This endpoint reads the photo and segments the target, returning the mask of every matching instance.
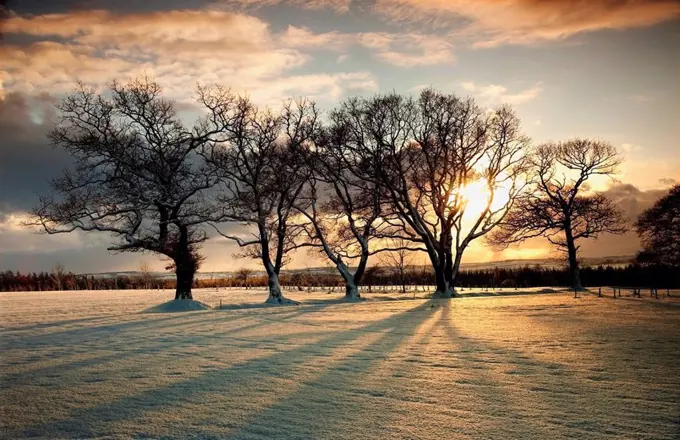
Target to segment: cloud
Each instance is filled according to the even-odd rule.
[[[402,33],[398,34],[383,32],[372,32],[351,34],[338,32],[314,33],[307,29],[293,26],[289,26],[285,32],[280,36],[281,41],[286,47],[342,51],[354,46],[362,47],[372,51],[374,58],[389,64],[402,67],[411,67],[452,63],[455,59],[453,52],[453,45],[449,38],[433,35],[427,35],[419,33]]]
[[[27,210],[37,203],[37,193],[44,193],[48,188],[48,180],[55,176],[71,163],[70,156],[65,152],[51,148],[46,134],[52,129],[56,117],[53,104],[54,98],[44,94],[31,97],[18,93],[10,92],[0,102],[0,173],[0,218],[14,211]]]
[[[459,82],[459,86],[477,97],[484,103],[488,105],[495,105],[505,103],[515,105],[522,104],[537,98],[543,90],[540,83],[529,88],[515,93],[509,93],[507,87],[495,84],[484,85],[480,85],[471,81]]]
[[[29,93],[47,89],[56,94],[71,91],[76,79],[95,85],[102,85],[115,78],[133,77],[143,73],[155,76],[170,95],[181,100],[188,100],[197,82],[225,84],[240,92],[247,91],[258,101],[273,102],[286,96],[272,94],[286,89],[291,95],[304,95],[332,82],[335,91],[348,81],[353,88],[357,86],[356,76],[369,77],[369,72],[335,72],[324,75],[295,75],[294,71],[308,62],[311,58],[297,47],[286,46],[271,32],[267,23],[257,18],[242,14],[211,10],[183,10],[118,14],[97,10],[86,10],[63,14],[50,14],[27,17],[14,15],[4,22],[4,32],[31,36],[29,44],[6,44],[0,47],[0,78],[4,92],[11,90]],[[373,87],[375,80],[368,79],[362,82]]]
[[[621,150],[625,153],[631,153],[638,152],[642,150],[642,146],[627,143],[623,143],[622,145],[621,143]]]
[[[358,36],[360,44],[368,48],[375,49],[377,58],[390,64],[403,67],[410,67],[445,64],[454,62],[453,45],[448,38],[412,33],[398,35],[383,33],[365,33]]]
[[[632,225],[640,214],[652,205],[667,192],[667,189],[642,190],[635,185],[623,183],[617,183],[605,190],[604,194],[612,200],[621,208],[628,221],[629,231],[622,236],[609,234],[604,234],[596,239],[583,240],[581,244],[581,253],[585,256],[598,257],[616,255],[634,255],[640,248],[640,241]]]
[[[236,6],[248,9],[284,5],[300,7],[305,9],[314,10],[322,10],[326,9],[338,12],[348,12],[352,4],[352,0],[219,0],[214,3],[214,6]]]
[[[671,187],[680,184],[680,182],[678,180],[671,178],[663,178],[659,179],[659,181],[660,184],[665,187]]]
[[[658,23],[677,19],[680,15],[680,3],[674,0],[592,0],[588,1],[576,0],[480,0],[476,1],[458,0],[377,0],[375,8],[378,13],[400,22],[411,21],[428,21],[432,23],[450,25],[453,21],[464,29],[459,34],[469,36],[477,47],[490,47],[505,44],[534,44],[539,42],[564,39],[577,34],[605,29],[624,29],[650,26]]]

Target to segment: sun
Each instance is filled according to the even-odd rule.
[[[483,213],[489,204],[489,200],[491,196],[491,192],[485,179],[479,179],[470,182],[460,189],[460,193],[465,203],[465,218],[476,219]],[[510,199],[510,187],[504,182],[495,186],[493,190],[493,198],[491,202],[490,208],[493,212],[504,207]]]

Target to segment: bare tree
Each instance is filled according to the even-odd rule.
[[[305,246],[317,247],[334,264],[344,281],[346,298],[354,300],[360,298],[359,287],[370,255],[377,250],[371,250],[371,240],[375,234],[375,225],[381,214],[381,203],[380,192],[373,181],[364,179],[356,170],[362,168],[375,168],[376,164],[355,162],[359,158],[348,155],[346,134],[337,124],[327,129],[319,129],[314,147],[306,152],[309,165],[311,169],[308,187],[295,207],[309,222],[306,232],[309,239]],[[356,267],[353,272],[348,261],[356,261]]]
[[[402,239],[396,239],[397,243],[393,246],[395,250],[383,253],[379,256],[383,266],[391,269],[398,277],[401,287],[402,293],[406,293],[406,277],[408,268],[412,265],[414,258],[413,252],[408,250],[408,244]]]
[[[144,260],[139,263],[138,270],[145,289],[149,289],[151,283],[152,277],[152,272],[150,266],[147,261]]]
[[[579,246],[575,243],[580,239],[595,237],[604,232],[619,234],[625,232],[625,222],[621,210],[601,193],[590,191],[589,178],[598,175],[610,176],[615,173],[620,160],[615,148],[609,143],[585,139],[573,139],[566,142],[542,144],[532,152],[530,170],[532,182],[530,191],[516,203],[513,209],[505,218],[500,227],[489,236],[489,243],[501,249],[534,237],[544,236],[560,250],[566,252],[574,289],[582,289],[577,254]]]
[[[381,276],[383,272],[383,267],[376,265],[372,265],[374,266],[367,267],[364,274],[364,281],[368,288],[368,292],[372,294],[373,287],[376,283],[379,276]]]
[[[68,151],[74,158],[74,166],[52,182],[53,193],[41,198],[39,207],[33,211],[35,222],[51,234],[71,232],[76,230],[107,232],[120,240],[108,250],[124,252],[152,252],[164,255],[170,259],[177,278],[175,299],[190,299],[194,275],[200,263],[199,245],[208,237],[202,227],[212,211],[204,192],[216,184],[216,178],[207,173],[198,151],[219,128],[213,124],[215,118],[200,119],[190,130],[182,124],[172,101],[162,98],[160,85],[145,76],[124,84],[113,82],[109,88],[110,94],[103,94],[81,84],[76,92],[68,97],[58,106],[60,117],[58,125],[50,135],[53,144]]]
[[[305,101],[289,102],[278,116],[267,110],[259,110],[248,98],[236,96],[225,90],[219,89],[204,98],[219,116],[219,124],[224,127],[220,141],[212,144],[207,156],[214,167],[214,174],[220,178],[219,210],[216,217],[221,222],[235,222],[254,231],[249,235],[224,232],[225,228],[215,225],[215,229],[224,237],[234,241],[245,250],[243,255],[261,260],[268,277],[269,296],[266,302],[276,304],[295,303],[282,295],[279,279],[280,270],[287,263],[290,252],[298,247],[298,239],[303,231],[303,226],[297,223],[293,208],[308,179],[307,168],[301,151],[304,144],[310,140],[317,123],[317,111],[313,103]]]
[[[518,119],[508,106],[489,111],[478,107],[472,99],[464,99],[430,90],[424,90],[418,100],[393,94],[365,99],[351,99],[343,103],[332,115],[332,123],[347,134],[346,147],[349,157],[361,163],[380,164],[375,168],[357,169],[362,178],[374,181],[387,205],[378,228],[378,236],[387,239],[401,239],[413,244],[407,250],[425,250],[434,269],[437,289],[434,296],[453,297],[455,279],[464,252],[472,241],[488,233],[505,215],[524,188],[522,177],[525,164],[524,150],[529,140],[521,133]],[[481,184],[484,189],[483,200],[475,200],[478,212],[468,209],[470,198],[465,189],[472,184]]]
[[[246,268],[242,268],[237,271],[235,275],[236,279],[240,281],[242,287],[246,288],[246,290],[249,286],[249,280],[251,276],[252,276],[254,272],[252,269]]]
[[[64,290],[64,283],[66,276],[65,266],[62,263],[58,262],[52,268],[50,275],[58,291]]]
[[[642,238],[643,250],[638,253],[637,260],[642,263],[663,264],[671,266],[680,267],[680,185],[675,185],[665,196],[660,199],[650,208],[646,210],[640,215],[635,224],[638,235]]]

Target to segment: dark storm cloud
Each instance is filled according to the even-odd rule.
[[[46,134],[51,130],[56,116],[52,96],[44,95],[30,98],[20,93],[9,93],[0,102],[0,214],[16,211],[25,211],[35,206],[38,199],[37,194],[46,192],[49,188],[49,181],[63,170],[70,162],[69,156],[66,152],[52,148]]]
[[[636,185],[621,183],[613,186],[604,193],[615,202],[623,211],[628,220],[630,230],[622,235],[603,234],[598,239],[584,240],[581,244],[581,252],[583,256],[594,257],[621,255],[633,255],[640,249],[640,240],[634,230],[633,225],[637,218],[643,211],[651,206],[669,190],[667,189],[640,190]]]
[[[113,254],[109,252],[103,247],[85,247],[77,250],[71,249],[60,249],[49,252],[37,251],[24,252],[20,251],[0,252],[0,270],[12,270],[22,272],[49,271],[58,263],[63,264],[67,271],[72,271],[76,273],[95,273],[126,270],[134,270],[139,266],[139,262],[144,261],[154,262],[158,257],[141,254]]]
[[[610,188],[604,193],[610,198],[616,202],[622,209],[627,217],[632,222],[646,209],[650,207],[660,198],[668,192],[668,189],[656,189],[644,191],[631,184],[620,183]],[[670,179],[661,179],[662,183]]]
[[[16,13],[23,14],[33,14],[62,13],[71,11],[86,10],[106,10],[123,13],[146,11],[153,11],[200,8],[215,2],[207,0],[147,0],[143,1],[135,0],[23,0],[9,0],[5,2],[6,7]]]

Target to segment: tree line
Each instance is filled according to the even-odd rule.
[[[240,245],[242,256],[259,260],[265,270],[270,303],[290,303],[281,290],[281,271],[295,250],[306,248],[326,257],[336,269],[348,299],[360,298],[359,286],[365,283],[369,259],[377,254],[423,252],[428,259],[436,296],[451,297],[464,282],[459,264],[473,240],[482,239],[499,250],[541,235],[566,253],[571,286],[582,288],[577,252],[579,241],[606,232],[618,234],[626,231],[624,216],[611,200],[590,188],[592,176],[612,176],[621,162],[615,148],[604,140],[576,139],[534,146],[521,129],[520,121],[510,106],[485,109],[473,100],[427,88],[416,97],[392,93],[364,98],[349,98],[324,114],[309,99],[288,100],[279,111],[259,107],[246,97],[219,86],[197,88],[196,99],[201,115],[190,128],[185,125],[174,102],[163,97],[161,86],[146,76],[126,83],[113,82],[105,93],[82,84],[58,105],[59,122],[49,136],[54,146],[72,154],[75,163],[52,183],[52,192],[41,197],[31,222],[51,234],[93,230],[111,234],[116,240],[108,249],[118,252],[152,252],[167,258],[175,275],[175,299],[191,299],[195,275],[203,259],[199,247],[213,232]]]
[[[149,275],[120,275],[105,277],[64,272],[58,279],[53,272],[23,273],[3,270],[0,274],[0,291],[18,292],[79,290],[176,289],[176,280]],[[564,287],[571,283],[571,273],[567,267],[553,268],[532,267],[461,270],[458,276],[460,288],[519,289],[533,287]],[[608,286],[639,288],[675,289],[680,288],[680,271],[672,266],[631,264],[622,267],[602,266],[589,266],[581,269],[585,285],[593,287]],[[402,272],[393,267],[371,266],[366,271],[362,283],[365,293],[378,292],[387,285],[394,291],[405,293],[430,287],[433,281],[431,271],[426,267],[406,267]],[[337,273],[295,271],[281,273],[280,282],[283,289],[296,290],[327,288],[344,288],[344,279]],[[193,288],[262,288],[268,286],[268,277],[246,269],[225,277],[207,277],[194,280]]]

